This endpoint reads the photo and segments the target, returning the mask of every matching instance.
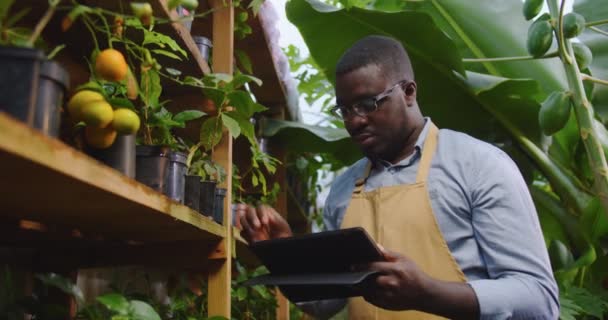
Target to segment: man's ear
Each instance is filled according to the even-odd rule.
[[[406,82],[403,86],[403,90],[405,94],[405,97],[407,105],[409,106],[416,102],[416,92],[417,87],[416,82],[412,81],[410,82]]]

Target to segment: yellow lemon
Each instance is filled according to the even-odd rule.
[[[112,121],[114,112],[111,106],[108,102],[104,101],[94,101],[84,106],[81,110],[82,119],[88,126],[100,128],[104,128],[108,126]]]
[[[81,90],[72,96],[67,105],[67,107],[70,117],[76,122],[82,121],[82,110],[84,106],[94,101],[105,101],[103,95],[98,92],[90,90]]]
[[[126,77],[128,70],[128,66],[126,61],[122,53],[114,49],[105,49],[99,53],[96,59],[95,66],[95,70],[99,76],[106,80],[111,81],[120,81]]]
[[[117,137],[117,133],[111,125],[104,128],[99,128],[88,126],[85,129],[85,139],[88,145],[92,147],[100,149],[104,149],[109,147],[113,144]]]
[[[118,133],[126,135],[135,134],[139,130],[140,124],[140,119],[138,115],[133,111],[125,108],[121,108],[114,111],[114,117],[112,122],[112,126]]]

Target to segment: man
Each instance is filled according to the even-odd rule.
[[[416,100],[417,87],[409,58],[400,43],[388,37],[370,36],[355,43],[339,60],[336,70],[336,95],[338,106],[335,110],[343,119],[347,130],[366,156],[352,166],[334,181],[323,212],[327,230],[362,225],[383,248],[386,261],[371,263],[367,268],[380,271],[380,275],[362,287],[363,298],[349,299],[349,319],[434,319],[442,317],[457,319],[556,319],[559,313],[558,294],[535,209],[527,188],[517,167],[506,154],[491,145],[464,134],[448,130],[438,130],[429,118],[423,118]],[[274,209],[267,207],[253,208],[238,204],[237,213],[244,237],[251,241],[292,235],[289,226]],[[309,305],[307,310],[322,318],[327,318],[343,306],[344,302],[331,300]]]

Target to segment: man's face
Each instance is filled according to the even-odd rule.
[[[396,82],[383,74],[381,68],[376,65],[372,64],[354,70],[346,74],[338,76],[336,80],[336,96],[338,105],[346,107],[347,109],[367,98],[374,97],[384,92],[388,94],[382,99],[378,101],[376,110],[364,116],[352,112],[344,118],[345,127],[351,136],[354,142],[358,144],[363,153],[370,158],[378,158],[391,162],[400,156],[406,145],[406,139],[410,130],[408,122],[407,109],[408,102],[415,101],[415,86],[413,95],[407,96],[404,91],[405,84],[395,86]],[[394,88],[389,92],[385,91]]]

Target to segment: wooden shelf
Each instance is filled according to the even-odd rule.
[[[47,137],[0,112],[0,217],[7,219],[23,219],[75,229],[85,236],[90,234],[111,241],[117,240],[143,244],[165,243],[183,241],[209,241],[220,240],[226,236],[225,228],[197,212],[166,197],[83,154],[55,139]]]

